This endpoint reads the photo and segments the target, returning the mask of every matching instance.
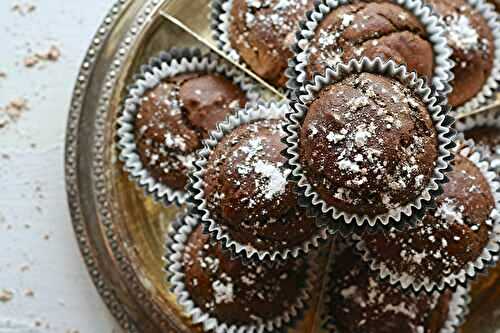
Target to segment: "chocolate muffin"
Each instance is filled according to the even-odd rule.
[[[404,8],[388,1],[354,1],[354,3],[343,5],[332,11],[322,20],[316,30],[315,35],[307,49],[309,64],[307,68],[308,79],[312,79],[315,74],[324,74],[326,66],[334,66],[340,62],[347,62],[351,59],[366,56],[370,58],[380,57],[385,60],[392,59],[398,63],[407,65],[408,69],[417,71],[421,75],[431,79],[434,68],[434,56],[432,44],[427,40],[427,35],[424,27],[415,16]]]
[[[441,16],[446,29],[446,35],[449,45],[454,50],[451,58],[456,64],[453,70],[455,78],[451,83],[453,87],[453,91],[449,97],[449,101],[452,106],[461,106],[478,94],[481,90],[490,76],[493,67],[495,47],[493,34],[484,16],[471,6],[469,1],[465,0],[429,0],[429,2]]]
[[[480,150],[484,157],[492,162],[496,166],[500,165],[500,128],[496,127],[486,127],[478,127],[465,131],[464,134],[465,138],[474,140],[476,147]]]
[[[179,75],[165,80],[153,89],[149,90],[142,98],[136,119],[134,132],[138,151],[141,162],[155,180],[175,190],[183,190],[187,182],[187,175],[195,158],[195,153],[202,145],[202,141],[215,126],[234,110],[244,106],[246,99],[245,93],[236,85],[219,74],[192,73]]]
[[[299,140],[299,156],[305,175],[312,188],[327,205],[335,207],[341,211],[361,215],[374,216],[387,213],[393,209],[399,208],[415,200],[427,186],[435,168],[438,153],[436,131],[429,113],[421,99],[397,80],[374,74],[363,73],[350,75],[341,81],[330,84],[317,93],[309,108],[302,125]]]
[[[450,181],[443,186],[444,193],[437,198],[437,208],[428,212],[414,230],[401,233],[393,231],[387,234],[380,233],[363,236],[364,246],[370,258],[391,272],[395,272],[399,275],[408,277],[410,281],[421,282],[425,281],[438,284],[445,278],[458,273],[479,257],[489,240],[489,235],[492,230],[490,215],[495,207],[495,202],[488,183],[478,168],[466,158],[457,154],[453,171],[448,176]]]
[[[305,18],[306,11],[314,8],[314,0],[232,0],[231,19],[229,29],[229,38],[232,47],[249,67],[261,77],[279,87],[285,87],[287,80],[285,74],[288,64],[288,60],[294,55],[290,49],[295,39],[295,34],[298,29],[298,22]]]
[[[210,154],[203,178],[204,186],[204,195],[211,218],[228,232],[232,239],[251,248],[270,252],[279,251],[300,245],[319,231],[312,218],[308,218],[304,209],[298,207],[296,195],[293,190],[293,184],[287,181],[289,170],[285,168],[286,159],[281,153],[286,147],[281,141],[284,135],[282,130],[283,120],[271,119],[269,120],[259,120],[239,127],[228,134],[220,141]]]
[[[330,293],[331,301],[328,308],[333,326],[337,328],[336,332],[363,333],[439,333],[443,327],[448,317],[451,295],[449,291],[440,296],[437,292],[431,296],[426,293],[413,294],[405,292],[398,288],[387,283],[379,281],[370,270],[367,264],[358,257],[350,247],[336,255],[333,265],[330,284]]]
[[[220,323],[239,326],[254,324],[259,324],[283,315],[295,304],[306,283],[308,266],[304,259],[299,259],[288,262],[258,263],[252,262],[244,263],[238,260],[233,260],[228,253],[223,250],[220,244],[213,245],[209,241],[208,236],[203,234],[201,223],[189,237],[182,259],[186,288],[195,305],[204,312],[218,319]]]

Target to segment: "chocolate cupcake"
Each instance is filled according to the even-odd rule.
[[[403,214],[411,217],[413,207],[423,208],[422,201],[432,201],[429,190],[437,190],[439,182],[444,178],[439,170],[447,169],[446,160],[452,158],[449,151],[443,155],[442,145],[450,144],[450,130],[443,127],[444,117],[427,87],[412,74],[413,79],[399,75],[404,67],[387,69],[395,65],[393,61],[384,64],[379,57],[373,61],[365,58],[361,63],[353,60],[347,65],[341,65],[337,72],[327,68],[327,76],[317,76],[314,85],[306,85],[307,94],[300,97],[289,116],[288,133],[288,154],[294,171],[293,176],[310,204],[323,214],[348,223],[355,221],[357,225],[368,223],[372,226],[379,222],[386,226],[391,220],[400,221]]]
[[[431,178],[437,157],[437,144],[436,131],[425,105],[416,95],[397,81],[380,75],[362,73],[352,75],[321,90],[315,100],[311,103],[300,134],[300,157],[307,179],[326,203],[349,213],[372,216],[387,213],[390,209],[398,207],[414,200],[422,191]]]
[[[220,126],[222,130],[212,134],[213,141],[207,143],[207,149],[200,154],[202,161],[196,164],[199,169],[194,176],[195,181],[192,187],[194,194],[196,211],[217,239],[223,239],[227,246],[237,253],[242,252],[248,257],[270,258],[296,256],[303,251],[308,251],[309,246],[316,244],[317,238],[326,238],[326,231],[318,229],[313,218],[308,217],[304,208],[298,207],[296,195],[293,190],[293,184],[286,179],[290,171],[285,167],[286,159],[281,153],[286,145],[281,141],[284,135],[282,129],[284,122],[283,115],[287,105],[273,103],[249,108]]]
[[[257,74],[277,87],[285,87],[287,80],[285,74],[288,64],[288,59],[294,55],[290,49],[295,39],[295,34],[300,20],[305,18],[306,12],[314,7],[314,0],[258,0],[254,1],[242,0],[221,0],[214,3],[215,39],[219,41],[221,48],[234,57],[242,60]]]
[[[314,273],[306,258],[285,262],[263,263],[235,261],[219,244],[210,243],[208,235],[203,234],[203,225],[188,217],[176,236],[170,239],[172,253],[169,258],[169,268],[172,274],[170,280],[179,303],[190,316],[195,324],[203,324],[205,331],[228,332],[272,332],[289,325],[299,314],[309,296],[314,278]]]
[[[183,203],[185,198],[185,190],[188,174],[192,167],[196,151],[202,147],[202,142],[211,130],[229,114],[242,107],[256,96],[250,83],[242,74],[230,68],[213,55],[202,55],[199,51],[185,50],[176,51],[171,54],[164,54],[144,69],[142,75],[130,90],[130,94],[125,103],[123,114],[120,119],[120,134],[121,157],[125,162],[125,168],[149,193],[153,193],[157,199],[163,199],[167,202]]]
[[[398,63],[407,65],[409,70],[413,70],[429,79],[431,78],[434,70],[434,55],[431,43],[428,38],[424,25],[409,11],[403,7],[390,1],[374,2],[357,1],[353,4],[347,4],[332,11],[322,20],[317,28],[308,48],[309,54],[309,64],[307,68],[308,79],[311,80],[316,73],[323,74],[327,66],[334,66],[339,62],[346,62],[351,59],[366,56],[370,58],[380,57],[384,59],[392,59]]]
[[[444,193],[436,199],[437,208],[429,211],[414,229],[400,233],[396,232],[367,234],[362,237],[357,246],[364,254],[364,259],[372,263],[372,268],[379,268],[382,277],[390,277],[391,282],[400,284],[405,288],[412,286],[415,291],[424,288],[428,291],[436,289],[442,290],[446,285],[455,286],[458,282],[464,283],[467,276],[473,277],[476,270],[484,269],[483,258],[486,263],[492,259],[490,252],[498,251],[499,229],[497,184],[494,173],[488,170],[489,163],[477,161],[479,155],[463,156],[459,153],[456,157],[453,171],[448,176],[450,181],[443,186]]]
[[[326,67],[335,67],[338,63],[347,62],[352,59],[371,58],[379,57],[386,60],[393,59],[396,63],[406,65],[410,71],[415,71],[432,82],[442,94],[447,94],[451,89],[447,82],[452,79],[451,69],[453,65],[449,58],[451,51],[447,46],[443,28],[439,23],[436,15],[420,1],[365,1],[358,0],[354,1],[323,1],[301,25],[301,30],[293,47],[296,57],[291,61],[288,73],[290,77],[289,87],[296,90],[308,80],[312,80],[315,74],[323,75]]]
[[[456,64],[453,69],[454,79],[451,83],[453,90],[449,97],[450,106],[457,107],[463,105],[479,94],[491,76],[495,57],[495,48],[494,35],[488,19],[479,9],[486,5],[482,1],[454,0],[429,0],[429,2],[441,17],[446,30],[446,36],[450,47],[454,50],[451,58]]]
[[[137,115],[135,127],[135,134],[140,160],[153,177],[162,183],[175,190],[183,190],[187,183],[187,173],[191,169],[195,156],[196,151],[201,147],[202,140],[206,138],[209,132],[230,113],[244,106],[247,101],[245,94],[236,84],[218,74],[198,72],[196,73],[182,74],[162,80],[157,86],[147,91],[141,99]]]
[[[423,293],[416,295],[403,291],[399,288],[378,280],[376,276],[354,251],[349,247],[336,255],[331,268],[327,309],[328,325],[331,332],[368,333],[391,333],[395,332],[408,333],[441,333],[450,315],[450,303],[453,295],[448,291],[442,294],[436,293],[430,295]]]

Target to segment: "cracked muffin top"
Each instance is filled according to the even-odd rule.
[[[243,107],[247,100],[245,94],[239,87],[229,80],[218,74],[196,73],[180,75],[167,79],[143,95],[135,123],[135,138],[141,162],[154,179],[175,190],[183,190],[187,183],[188,175],[194,161],[196,152],[202,145],[202,140],[206,138],[211,130],[230,113],[239,107]]]
[[[398,5],[384,1],[376,1],[370,2],[358,1],[353,4],[343,5],[332,11],[321,21],[311,42],[307,49],[309,62],[307,73],[309,80],[316,74],[324,74],[326,66],[334,66],[340,62],[347,62],[351,59],[366,56],[370,58],[379,57],[385,60],[393,59],[397,63],[406,64],[408,68],[428,78],[432,77],[434,66],[434,57],[432,45],[426,38],[426,32],[424,27],[412,13]]]
[[[427,186],[432,176],[438,155],[437,138],[436,130],[426,106],[419,96],[395,79],[371,73],[351,74],[342,80],[326,86],[319,91],[310,105],[302,125],[299,141],[300,159],[307,179],[312,188],[324,202],[344,212],[370,217],[391,212],[402,207],[418,198]]]

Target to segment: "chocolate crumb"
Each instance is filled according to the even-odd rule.
[[[4,107],[0,107],[0,129],[4,127],[10,123],[17,121],[20,117],[23,111],[25,111],[29,109],[28,105],[28,101],[23,98],[19,97],[10,101],[8,105]]]
[[[54,62],[58,61],[61,55],[61,52],[59,48],[53,45],[52,44],[47,51],[39,52],[35,52],[37,53],[27,56],[24,60],[24,66],[28,68],[32,68],[39,64],[41,62]]]
[[[0,289],[0,302],[4,303],[8,303],[9,302],[13,299],[14,295],[15,294],[11,291],[6,289],[2,289],[1,291]]]

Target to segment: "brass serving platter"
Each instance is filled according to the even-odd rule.
[[[66,144],[66,179],[68,199],[75,232],[85,263],[98,291],[114,316],[127,332],[155,333],[162,332],[202,332],[199,328],[190,326],[188,320],[182,316],[164,278],[162,257],[165,231],[180,209],[163,208],[144,196],[127,177],[118,161],[115,143],[117,115],[128,86],[141,65],[148,62],[149,58],[170,47],[199,45],[192,37],[161,17],[160,12],[165,11],[177,17],[188,19],[192,28],[210,39],[209,22],[209,0],[118,0],[111,9],[94,37],[83,62],[76,84],[68,121]],[[475,286],[473,306],[469,320],[463,330],[467,333],[494,333],[500,326],[500,288],[499,284],[500,268],[496,273]],[[312,305],[301,321],[296,324],[295,332],[319,332],[320,318],[316,306],[321,302],[319,293],[314,298]],[[496,321],[492,319],[495,311],[497,315]]]

